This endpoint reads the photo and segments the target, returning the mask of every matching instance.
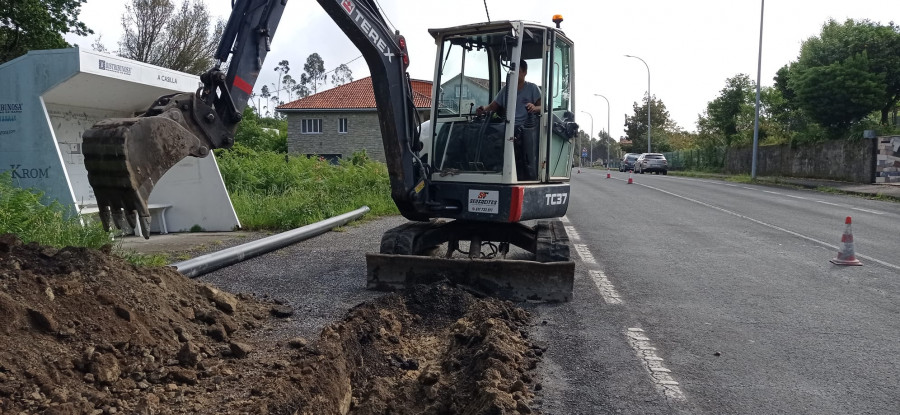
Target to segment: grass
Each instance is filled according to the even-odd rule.
[[[122,249],[114,238],[112,233],[104,231],[100,223],[75,214],[57,202],[47,204],[42,201],[43,193],[32,189],[24,189],[14,186],[11,177],[8,173],[0,174],[0,234],[12,233],[25,243],[33,242],[43,245],[59,248],[74,246],[98,249],[107,245],[113,245],[113,253],[137,265],[160,266],[168,264],[164,255],[146,255]]]
[[[386,165],[356,156],[337,165],[319,159],[294,156],[288,157],[284,154],[265,151],[256,151],[236,145],[234,149],[216,155],[233,204],[245,230],[285,230],[307,225],[366,206],[370,208],[369,216],[374,217],[397,214],[398,210],[390,197],[390,186]]]
[[[0,174],[0,234],[10,233],[15,234],[24,242],[36,242],[40,244],[61,248],[67,246],[79,246],[97,249],[105,245],[113,243],[112,235],[104,231],[99,223],[89,223],[84,227],[79,217],[66,211],[67,209],[58,203],[46,204],[42,202],[43,193],[35,190],[23,189],[14,186],[9,173]]]

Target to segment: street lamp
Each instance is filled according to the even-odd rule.
[[[608,108],[608,113],[607,142],[607,156],[606,165],[608,169],[609,167],[610,144],[609,141],[611,139],[610,126],[610,105],[608,99],[604,96],[600,94],[595,94],[593,95],[598,96],[606,100]]]
[[[627,57],[635,58],[641,60],[644,64],[647,69],[648,75],[648,109],[647,107],[648,113],[648,148],[647,153],[651,152],[651,119],[650,115],[651,111],[651,105],[650,82],[650,72],[649,67],[645,61],[639,57],[631,55],[624,55]]]
[[[751,179],[756,179],[757,167],[758,140],[759,128],[760,93],[760,82],[761,64],[762,52],[763,30],[764,6],[764,0],[761,1],[760,34],[758,60],[758,65],[756,87],[755,117],[754,124],[753,147],[751,170]]]
[[[590,157],[590,162],[589,167],[591,167],[593,163],[592,151],[593,145],[592,146],[593,126],[593,118],[591,114],[585,111],[580,111],[590,116],[591,118],[591,134],[589,137]]]

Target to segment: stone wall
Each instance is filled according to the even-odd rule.
[[[878,152],[876,164],[876,174],[875,183],[900,183],[900,136],[890,136],[888,137],[880,137],[876,140],[878,143]]]
[[[789,145],[769,146],[760,146],[758,150],[757,174],[761,176],[781,176],[814,178],[863,183],[874,183],[876,175],[876,146],[879,140],[865,139],[856,141],[836,140],[795,148]],[[750,148],[729,150],[725,162],[725,172],[729,174],[747,174],[751,173],[752,157],[752,147]]]

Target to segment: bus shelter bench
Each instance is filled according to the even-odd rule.
[[[166,234],[168,233],[166,221],[166,211],[173,205],[169,204],[151,204],[147,206],[151,216],[151,222],[158,224],[160,232],[160,234]],[[95,214],[99,214],[99,208],[96,206],[86,206],[79,209],[79,214],[84,215]],[[142,236],[141,229],[141,225],[137,213],[135,213],[135,220],[137,225],[133,230],[134,236]]]

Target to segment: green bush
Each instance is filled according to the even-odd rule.
[[[33,242],[59,248],[67,246],[79,246],[97,249],[113,242],[111,234],[104,231],[99,223],[88,223],[83,226],[79,217],[68,212],[66,208],[56,202],[47,205],[41,202],[43,193],[14,186],[9,173],[0,173],[0,234],[11,233],[15,234],[24,242]]]
[[[280,153],[287,153],[287,122],[282,120],[277,120],[269,118],[259,118],[249,105],[243,112],[243,119],[238,125],[235,135],[235,143],[257,151],[268,151]]]
[[[369,206],[371,216],[398,214],[397,208],[390,197],[390,186],[386,165],[368,160],[364,153],[355,155],[335,166],[324,160],[302,156],[291,156],[270,151],[257,151],[237,143],[231,150],[216,152],[222,175],[243,228],[250,229],[284,230],[299,227],[351,211],[363,206]]]

